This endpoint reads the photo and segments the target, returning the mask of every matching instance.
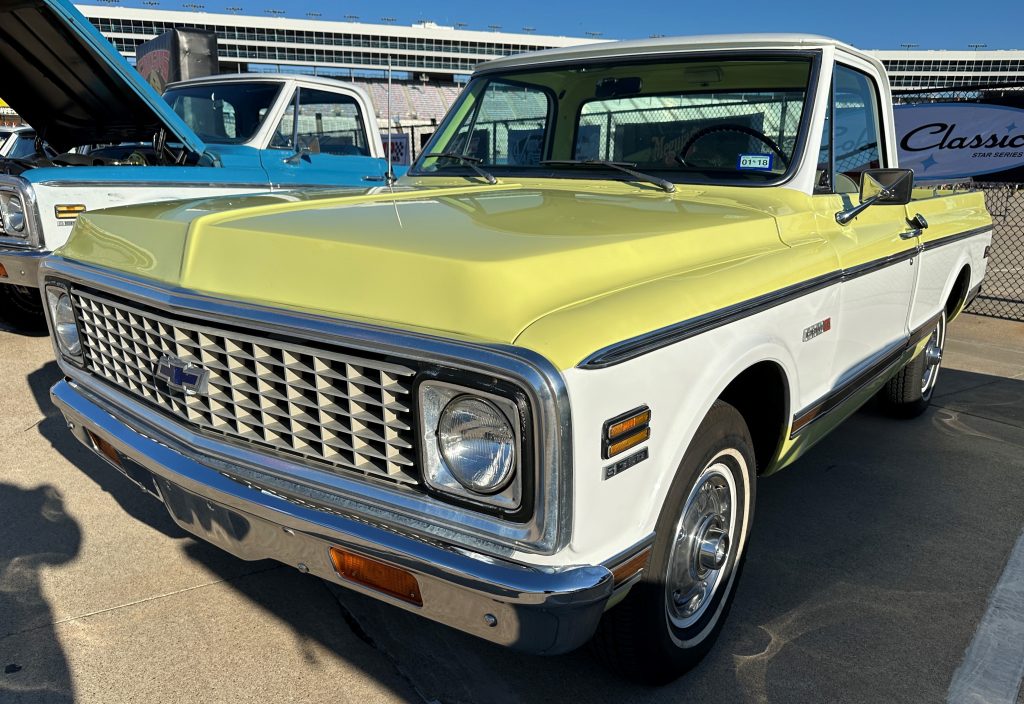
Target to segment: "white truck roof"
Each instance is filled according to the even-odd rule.
[[[769,50],[774,49],[811,50],[829,47],[860,58],[876,67],[880,74],[884,75],[884,67],[878,60],[848,44],[829,37],[807,34],[775,33],[733,34],[683,36],[609,42],[597,42],[570,47],[545,50],[496,59],[482,64],[477,71],[482,72],[555,63],[593,60],[612,57],[626,57],[712,50]]]

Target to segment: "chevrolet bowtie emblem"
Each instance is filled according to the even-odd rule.
[[[190,396],[206,393],[208,384],[209,371],[201,366],[190,362],[186,362],[176,357],[165,354],[159,359],[155,373],[156,379],[163,381],[172,389],[179,390]]]

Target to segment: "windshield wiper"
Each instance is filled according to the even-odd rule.
[[[630,162],[620,162],[605,160],[542,160],[539,164],[558,166],[578,166],[607,168],[620,171],[629,175],[638,180],[653,184],[657,186],[666,192],[671,193],[675,191],[675,185],[671,182],[656,176],[643,173],[634,169],[637,164]]]
[[[423,158],[445,158],[460,162],[468,166],[473,170],[490,185],[497,184],[497,178],[477,165],[483,161],[483,159],[453,152],[439,152],[425,154]]]

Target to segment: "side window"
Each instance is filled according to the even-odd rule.
[[[840,65],[836,69],[834,76],[834,162],[836,191],[844,192],[841,182],[844,176],[859,187],[860,175],[866,169],[881,168],[881,134],[878,99],[874,84],[868,76],[860,72]]]
[[[298,135],[298,149],[304,148],[315,154],[321,153],[344,156],[351,155],[370,156],[370,151],[359,104],[353,97],[329,91],[301,88],[299,98]],[[293,139],[295,102],[293,98],[280,122],[272,140],[272,146],[281,148],[294,149]]]
[[[832,94],[826,117],[818,159],[818,176],[815,186],[816,192],[856,193],[859,189],[860,175],[864,170],[882,167],[881,125],[878,98],[874,83],[865,73],[837,64],[833,77]]]

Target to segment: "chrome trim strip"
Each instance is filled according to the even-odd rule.
[[[949,244],[981,234],[990,234],[993,229],[993,225],[987,225],[951,235],[924,242],[920,248],[925,251]]]
[[[918,253],[992,231],[992,226],[984,226],[927,242],[923,245],[902,252],[815,277],[751,299],[621,341],[605,347],[589,355],[576,365],[582,369],[600,369],[610,367],[761,312],[831,285],[856,278],[915,257]]]
[[[317,188],[317,186],[309,184],[274,184],[265,181],[252,183],[238,182],[204,182],[128,180],[116,181],[80,181],[48,180],[39,182],[39,185],[55,188],[92,188],[96,187],[113,188],[152,188],[156,187],[191,188],[232,188],[261,190],[265,191],[277,188]],[[321,186],[321,188],[339,188],[337,185]]]
[[[603,348],[585,358],[577,366],[584,369],[601,369],[615,365],[761,312],[842,281],[842,272],[835,271],[791,286],[668,326],[635,337]]]
[[[312,574],[461,630],[501,644],[536,653],[562,653],[581,645],[592,635],[612,590],[612,574],[606,567],[586,565],[550,570],[472,554],[436,541],[424,541],[382,526],[377,522],[316,509],[232,479],[220,469],[190,458],[156,439],[133,430],[95,404],[87,391],[74,382],[60,381],[50,391],[51,400],[65,416],[75,438],[96,452],[87,430],[114,446],[128,461],[119,469],[130,478],[153,478],[145,483],[166,505],[173,519],[186,530],[246,560],[271,558],[293,566],[301,564]],[[339,577],[331,566],[328,550],[332,544],[415,573],[423,600],[422,606],[415,606]]]
[[[8,276],[5,278],[0,276],[0,284],[19,285],[34,288],[38,287],[38,271],[42,261],[50,252],[31,249],[0,249],[0,264],[3,264]]]
[[[877,380],[891,373],[898,368],[905,354],[911,351],[917,343],[931,333],[938,321],[940,314],[932,318],[909,335],[885,349],[868,362],[865,369],[839,385],[820,399],[794,415],[791,426],[790,439],[794,439],[812,424],[825,417],[861,390]]]
[[[842,276],[843,281],[851,280],[874,272],[904,261],[911,260],[919,254],[920,249],[916,246],[901,252],[854,266],[848,269],[844,269]]]
[[[237,326],[242,325],[305,339],[495,376],[521,387],[529,398],[534,415],[538,473],[534,515],[527,523],[515,523],[462,508],[410,491],[400,491],[371,482],[332,476],[301,465],[206,438],[167,421],[151,407],[137,405],[127,395],[90,376],[57,355],[64,373],[106,400],[110,408],[132,410],[136,420],[152,426],[153,436],[202,450],[205,459],[220,458],[240,479],[256,483],[269,482],[317,503],[361,512],[426,534],[505,554],[515,550],[552,555],[568,543],[572,524],[572,462],[571,417],[567,391],[561,374],[547,359],[530,350],[514,346],[461,341],[305,313],[206,296],[185,289],[166,287],[132,276],[66,260],[56,255],[48,257],[40,268],[40,286],[48,278],[71,281],[152,306],[169,313]]]

